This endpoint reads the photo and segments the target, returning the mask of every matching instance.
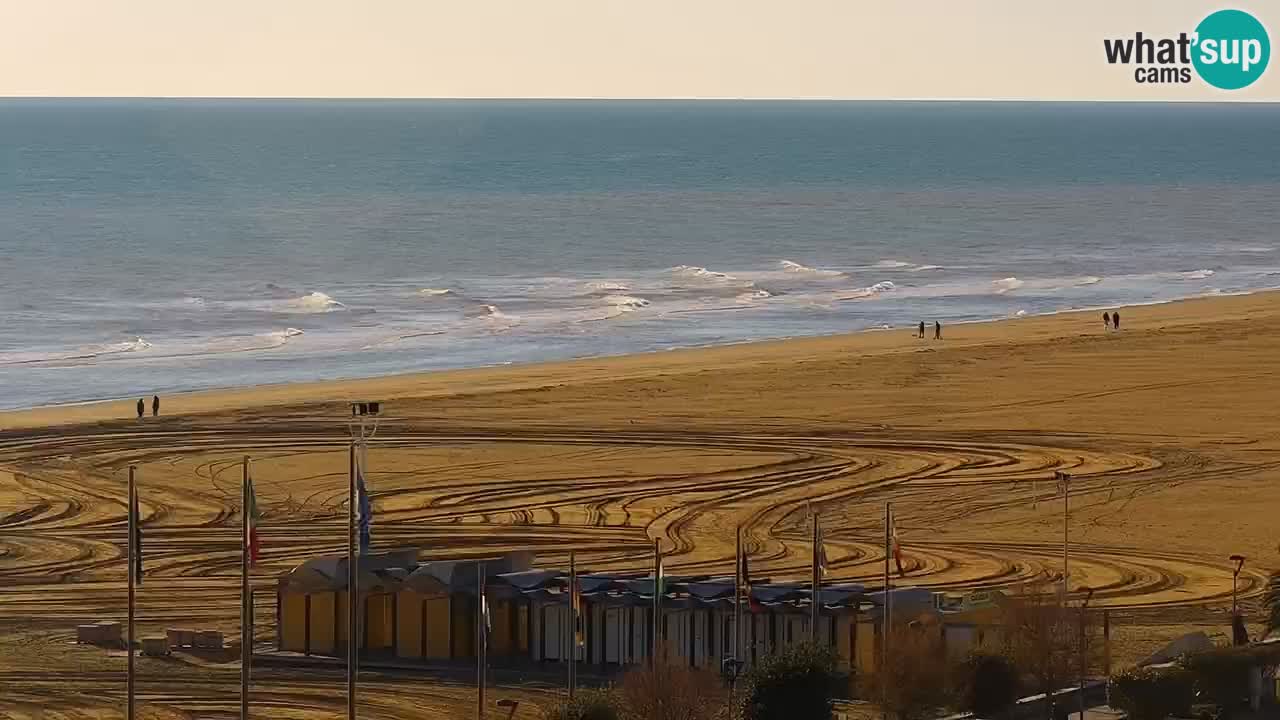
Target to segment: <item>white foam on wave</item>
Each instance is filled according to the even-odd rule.
[[[1200,269],[1196,270],[1178,273],[1178,277],[1182,279],[1192,280],[1199,279],[1206,279],[1214,275],[1216,271],[1209,269]]]
[[[321,313],[345,310],[346,306],[325,293],[316,291],[306,295],[288,300],[280,305],[286,312],[305,313]]]
[[[1085,276],[1074,280],[1073,286],[1077,287],[1094,285],[1102,282],[1102,278],[1097,276]]]
[[[610,281],[590,281],[585,284],[586,289],[590,292],[625,292],[631,289],[628,285],[620,282]]]
[[[616,307],[623,308],[629,311],[646,307],[650,305],[650,301],[646,299],[638,297],[625,295],[610,295],[603,298],[606,304]]]
[[[111,356],[142,352],[152,349],[153,344],[138,336],[135,340],[113,343],[84,346],[69,350],[46,352],[20,352],[0,355],[0,366],[83,361],[89,361]]]
[[[725,282],[737,280],[735,277],[726,273],[714,271],[698,266],[680,265],[669,269],[670,273],[678,277],[717,282]]]
[[[896,269],[912,267],[913,263],[898,260],[888,259],[882,259],[874,264],[872,267],[879,269]]]
[[[1022,287],[1025,283],[1021,280],[1015,277],[1001,278],[1003,279],[994,280],[991,284],[997,294],[1004,294]]]
[[[790,260],[781,260],[779,264],[783,272],[800,275],[827,278],[833,278],[846,276],[843,272],[832,270],[827,270],[810,267]]]
[[[771,292],[763,289],[758,289],[741,293],[734,298],[740,303],[751,303],[758,300],[768,299],[774,296]]]
[[[870,286],[839,294],[834,298],[836,301],[855,300],[876,297],[884,293],[895,291],[898,287],[891,281],[880,281]]]
[[[609,295],[604,298],[604,302],[608,307],[606,311],[605,319],[617,317],[623,314],[637,311],[650,306],[651,304],[649,300],[638,297],[626,295]]]
[[[453,290],[449,288],[423,288],[417,291],[417,294],[426,297],[438,297],[451,295],[455,294]]]

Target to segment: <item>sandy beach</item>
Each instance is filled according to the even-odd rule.
[[[370,454],[375,548],[416,546],[429,557],[477,555],[528,547],[553,564],[572,548],[588,568],[643,569],[653,537],[661,539],[673,571],[733,573],[733,527],[745,525],[754,572],[777,579],[805,577],[808,566],[806,506],[823,515],[834,580],[880,583],[883,503],[894,501],[911,585],[960,589],[1018,586],[1061,571],[1063,516],[1053,472],[1072,473],[1071,585],[1095,588],[1094,606],[1112,608],[1116,663],[1133,662],[1189,629],[1225,634],[1232,589],[1232,553],[1249,557],[1238,587],[1247,607],[1255,608],[1268,572],[1280,566],[1274,522],[1280,502],[1280,381],[1280,293],[1270,292],[1122,309],[1122,331],[1104,332],[1101,310],[944,327],[940,342],[903,329],[547,364],[165,396],[161,418],[134,419],[133,400],[0,414],[0,682],[17,708],[58,707],[93,717],[119,717],[124,658],[68,644],[77,623],[124,617],[125,466],[138,464],[146,534],[146,582],[139,595],[140,626],[147,631],[189,621],[235,633],[237,622],[239,460],[251,455],[264,520],[262,565],[256,574],[259,641],[273,637],[275,577],[305,558],[344,548],[348,401],[380,400],[386,410]],[[235,706],[235,665],[144,659],[140,686],[156,719]],[[455,717],[472,701],[466,686],[404,686],[382,677],[370,684],[377,717]],[[254,688],[262,702],[293,697],[303,709],[288,717],[338,717],[343,711],[340,680],[265,673]]]

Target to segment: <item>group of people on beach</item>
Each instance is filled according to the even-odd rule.
[[[1103,316],[1104,324],[1106,330],[1120,330],[1120,313],[1118,311],[1104,312]]]
[[[916,337],[923,339],[926,337],[926,325],[924,321],[921,321],[918,326]],[[940,322],[936,321],[934,323],[934,340],[940,340],[942,331]]]
[[[158,416],[160,407],[160,400],[157,394],[152,397],[152,416],[154,417]],[[139,398],[137,402],[136,407],[138,419],[142,419],[145,414],[145,404],[144,399]]]

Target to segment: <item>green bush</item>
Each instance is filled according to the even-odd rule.
[[[1192,674],[1182,667],[1175,666],[1167,668],[1136,668],[1125,671],[1113,677],[1111,681],[1113,705],[1125,711],[1132,720],[1163,720],[1171,715],[1185,716],[1189,714],[1194,698],[1194,680]]]
[[[1245,649],[1224,648],[1194,654],[1183,658],[1182,663],[1193,675],[1195,688],[1203,700],[1214,704],[1220,709],[1220,717],[1229,717],[1245,703],[1249,695],[1249,677],[1251,669],[1259,661]]]
[[[744,679],[743,716],[746,720],[828,720],[832,717],[833,701],[839,689],[847,685],[847,680],[838,670],[838,656],[828,647],[806,643],[793,646],[778,654],[768,656],[747,672]]]
[[[577,690],[572,700],[564,699],[543,711],[543,720],[620,720],[621,714],[613,692],[609,689],[594,689],[586,688]]]
[[[1011,659],[1002,654],[977,651],[970,654],[955,670],[956,703],[960,709],[971,712],[980,717],[991,717],[1003,714],[1016,703],[1019,696],[1019,674]]]

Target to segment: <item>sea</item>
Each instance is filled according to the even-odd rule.
[[[217,388],[659,351],[756,340],[1003,319],[1280,287],[1280,105],[918,102],[63,100],[0,100],[0,408],[18,408]]]

